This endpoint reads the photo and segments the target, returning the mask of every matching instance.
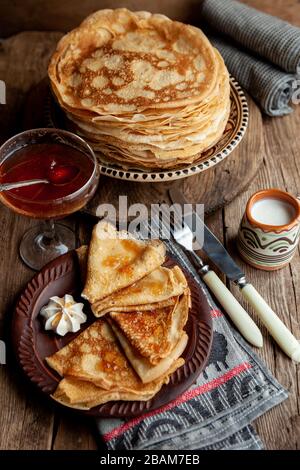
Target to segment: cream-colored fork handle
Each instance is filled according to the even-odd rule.
[[[300,362],[300,344],[290,331],[284,324],[256,290],[249,282],[240,290],[245,298],[250,304],[256,312],[274,339],[286,354],[295,361]]]
[[[210,270],[202,276],[202,278],[223,307],[237,328],[246,339],[252,344],[257,347],[263,347],[263,339],[260,330],[248,314],[225,285],[219,278],[214,271]]]

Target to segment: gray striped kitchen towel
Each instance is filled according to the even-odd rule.
[[[212,42],[220,51],[230,72],[261,106],[264,112],[271,116],[279,116],[290,113],[292,109],[289,104],[293,94],[299,86],[299,81],[297,76],[300,60],[300,28],[273,16],[265,14],[234,0],[204,0],[202,4],[201,18],[204,28],[207,24],[217,33],[222,35],[217,38],[212,35]]]
[[[282,116],[290,113],[293,110],[289,104],[295,91],[294,85],[296,81],[295,75],[287,73],[278,68],[243,51],[225,41],[221,38],[210,36],[211,42],[220,52],[230,72],[238,81],[260,105],[264,112],[270,116]]]
[[[250,423],[264,413],[287,398],[287,393],[274,378],[242,338],[229,324],[222,312],[212,299],[191,263],[179,247],[170,241],[166,241],[168,250],[181,266],[189,272],[198,283],[208,300],[213,320],[214,337],[210,357],[204,372],[200,375],[196,383],[187,391],[170,403],[158,409],[132,419],[97,419],[96,423],[100,434],[107,446],[108,450],[207,450],[260,450],[263,445]]]
[[[290,72],[295,74],[300,63],[300,29],[293,25],[276,17],[266,14],[239,2],[234,0],[204,0],[202,10],[202,18],[214,27],[216,30],[233,39],[238,43],[255,52],[272,63],[276,64],[286,72]]]

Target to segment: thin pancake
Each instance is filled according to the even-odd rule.
[[[130,363],[144,384],[149,383],[155,380],[166,373],[166,372],[182,354],[188,342],[188,337],[186,333],[182,332],[180,339],[174,348],[167,357],[163,359],[156,365],[152,365],[149,360],[141,355],[130,343],[124,334],[111,319],[110,323],[114,332],[120,343],[124,352]]]
[[[163,267],[158,268],[140,280],[128,287],[123,289],[100,301],[96,302],[92,305],[92,312],[98,317],[105,315],[108,311],[131,311],[133,307],[137,307],[140,311],[165,307],[174,304],[173,298],[183,293],[187,286],[187,282],[184,275],[179,267],[175,266],[174,268],[170,269]]]
[[[68,407],[80,409],[89,409],[93,407],[98,406],[109,401],[114,401],[118,400],[125,401],[146,401],[150,399],[161,389],[162,385],[167,384],[172,373],[184,364],[184,360],[180,357],[172,366],[163,377],[160,378],[150,384],[143,385],[140,387],[145,389],[142,394],[140,390],[132,391],[124,391],[117,388],[114,390],[105,390],[91,383],[69,377],[63,379],[59,384],[56,390],[52,396],[55,400]]]
[[[112,312],[109,315],[120,330],[135,350],[144,357],[148,359],[150,364],[154,365],[158,364],[160,360],[167,357],[175,347],[181,337],[183,328],[187,321],[190,304],[190,296],[189,289],[186,289],[184,293],[173,306],[153,309],[148,311]]]
[[[95,322],[66,346],[51,356],[46,358],[47,363],[57,372],[63,377],[70,377],[92,383],[106,390],[115,390],[133,393],[138,393],[140,398],[156,392],[157,388],[157,384],[150,384],[146,388],[141,382],[126,358],[109,324],[105,321],[101,319]],[[173,365],[173,360],[169,367],[164,369],[159,377],[166,375],[169,368]]]
[[[218,68],[215,60],[214,49],[202,31],[194,27],[170,20],[166,16],[144,12],[131,12],[125,9],[101,10],[92,14],[77,28],[69,33],[61,39],[51,60],[48,71],[50,79],[58,93],[66,104],[72,107],[91,110],[100,114],[123,113],[142,110],[146,108],[156,109],[189,104],[204,98],[212,92],[216,83]]]
[[[88,254],[87,273],[86,283],[81,296],[85,298],[92,304],[104,298],[113,293],[134,283],[154,270],[164,262],[165,256],[165,245],[159,240],[142,241],[134,239],[131,235],[126,232],[117,232],[113,226],[106,222],[99,222],[94,228]]]
[[[112,306],[98,312],[95,308],[96,303],[90,307],[97,318],[102,317],[112,311],[117,312],[133,312],[137,311],[139,312],[152,311],[156,309],[160,309],[168,307],[173,307],[177,302],[178,296],[174,296],[164,300],[157,302],[141,304],[142,305],[120,305]]]

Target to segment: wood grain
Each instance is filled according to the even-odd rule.
[[[57,430],[54,435],[52,449],[57,450],[75,449],[78,450],[96,450],[97,448],[96,439],[93,432],[95,425],[94,420],[80,417],[75,413],[65,413],[60,410],[60,415],[57,424]]]
[[[292,263],[281,271],[270,273],[255,270],[245,265],[236,254],[235,240],[239,222],[249,196],[258,189],[274,186],[287,190],[294,194],[300,193],[300,149],[298,136],[300,125],[300,108],[296,109],[292,115],[281,118],[263,118],[263,126],[259,112],[251,109],[253,123],[249,140],[244,149],[240,146],[239,159],[243,158],[244,152],[254,158],[258,147],[262,150],[264,162],[256,179],[247,187],[246,191],[223,209],[218,211],[206,221],[212,229],[226,245],[231,253],[245,270],[249,279],[296,335],[300,339],[300,250],[295,256]],[[91,423],[76,416],[53,409],[23,378],[8,350],[7,365],[0,368],[0,403],[1,409],[0,432],[0,449],[93,449],[97,444]],[[21,127],[21,112],[28,90],[43,78],[51,49],[62,34],[55,32],[47,33],[47,40],[44,33],[28,32],[0,42],[0,78],[8,82],[8,103],[5,108],[0,105],[0,141]],[[269,336],[261,324],[264,337],[264,348],[258,353],[275,376],[289,391],[289,398],[256,421],[256,428],[267,449],[300,449],[300,368],[287,359]],[[17,246],[23,232],[35,222],[16,216],[1,206],[0,211],[0,247],[1,259],[0,282],[1,289],[0,304],[0,338],[9,342],[9,319],[16,297],[33,273],[20,262],[17,253]],[[93,1],[77,2],[75,7],[70,8],[64,19],[54,7],[62,3],[55,0],[47,2],[47,13],[41,14],[40,6],[35,10],[32,4],[39,5],[46,2],[26,2],[28,10],[21,3],[4,1],[0,5],[0,30],[5,18],[8,33],[30,27],[56,29],[58,24],[71,25],[92,6]],[[292,22],[300,27],[300,4],[295,0],[243,0],[248,4]],[[219,200],[224,190],[219,190],[219,175],[212,173],[206,183],[200,180],[194,185],[191,178],[178,183],[190,199],[199,202],[213,186],[215,193],[215,200]],[[67,222],[76,229],[78,244],[88,241],[93,220],[78,214]],[[232,183],[237,171],[236,162],[230,157],[227,161],[231,166],[226,181],[228,192],[235,190]],[[166,12],[168,8],[174,8],[175,2],[153,2],[153,8]],[[150,189],[149,197],[164,198],[167,186],[160,189]],[[194,2],[182,2],[177,13],[185,19],[186,11]],[[107,188],[107,198],[117,197],[111,192],[115,182],[102,180],[102,184]],[[142,198],[146,187],[142,184],[140,189],[136,189],[136,199]],[[132,191],[125,185],[115,191],[121,194]],[[236,288],[232,287],[233,292],[246,307]],[[247,173],[247,167],[243,167],[240,179]],[[14,17],[3,15],[3,11],[14,13]],[[34,115],[37,110],[32,108],[28,113]],[[23,72],[15,72],[20,65]],[[140,5],[148,2],[132,2]]]
[[[6,40],[0,42],[0,79],[4,81],[6,85],[6,105],[0,105],[0,142],[9,137],[21,129],[22,125],[22,117],[24,101],[27,94],[31,87],[39,83],[45,75],[50,56],[53,50],[54,46],[62,35],[62,33],[52,32],[46,34],[37,32],[29,32],[27,33],[21,33]],[[36,113],[36,109],[32,108],[31,112],[32,116]]]
[[[53,414],[51,408],[43,403],[32,389],[31,385],[26,382],[18,369],[9,349],[8,351],[7,364],[0,367],[0,403],[1,409],[0,432],[0,449],[7,449],[37,449],[50,448],[53,424]],[[16,296],[30,277],[31,273],[20,260],[16,251],[22,232],[31,225],[31,221],[12,215],[9,210],[1,206],[0,213],[0,239],[2,258],[0,274],[1,295],[0,300],[1,322],[0,336],[9,346],[9,322]],[[36,402],[41,402],[41,406],[36,406]]]
[[[46,2],[43,0],[26,0],[26,6],[23,2],[19,2],[8,0],[1,0],[0,7],[0,30],[3,37],[17,33],[26,30],[52,30],[67,31],[77,26],[86,16],[99,9],[108,8],[117,8],[124,7],[133,10],[141,10],[162,13],[174,19],[179,19],[180,21],[191,22],[197,15],[199,4],[198,0],[97,0],[49,0]]]
[[[299,249],[290,265],[279,271],[269,273],[253,269],[244,264],[236,254],[235,241],[238,225],[243,213],[248,198],[256,191],[263,188],[276,187],[290,192],[295,195],[300,194],[300,174],[299,143],[297,136],[300,123],[300,110],[298,106],[293,114],[280,118],[263,117],[264,151],[264,164],[258,176],[246,192],[225,208],[224,215],[225,237],[226,243],[232,254],[243,268],[249,279],[279,316],[293,332],[296,337],[300,339],[300,303],[299,280],[300,264]],[[277,346],[258,320],[264,336],[264,348],[258,352],[278,380],[289,392],[289,398],[256,421],[257,430],[268,449],[300,449],[300,385],[299,366],[289,360]],[[245,3],[289,21],[296,25],[300,26],[300,7],[299,2],[292,0],[288,2],[281,0],[272,1],[264,0],[247,0]],[[246,305],[237,289],[233,288],[234,295],[251,311],[250,307]]]

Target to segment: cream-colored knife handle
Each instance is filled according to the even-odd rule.
[[[284,324],[270,307],[252,285],[247,283],[244,287],[241,288],[241,292],[254,309],[272,336],[286,354],[295,361],[300,362],[300,345],[297,340],[290,331]]]
[[[243,336],[252,344],[257,347],[263,347],[263,340],[262,335],[258,327],[233,295],[219,278],[214,271],[210,270],[202,276],[202,278],[218,300]]]

